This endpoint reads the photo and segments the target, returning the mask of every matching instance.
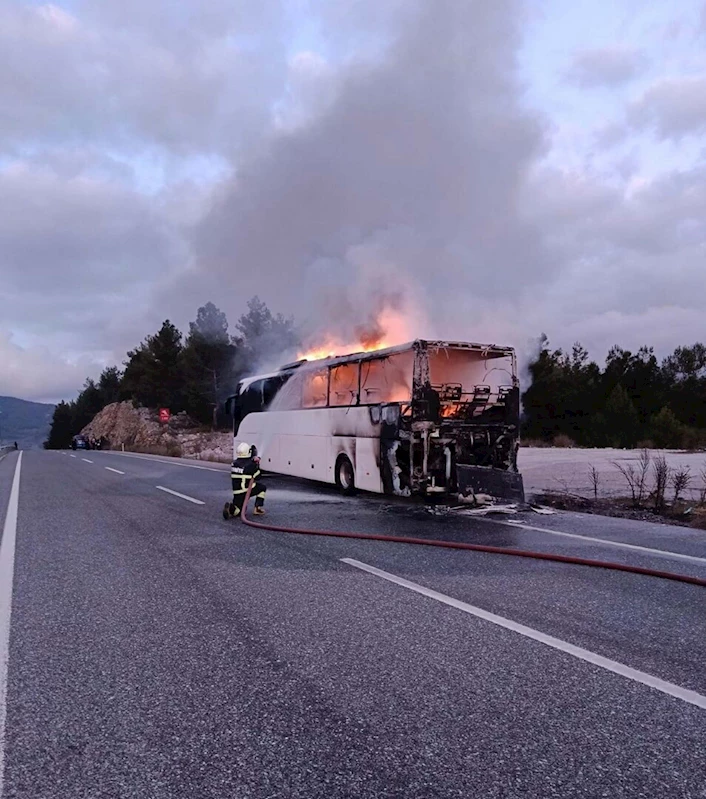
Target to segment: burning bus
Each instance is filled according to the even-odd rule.
[[[234,418],[234,447],[242,441],[255,444],[265,471],[335,484],[346,494],[356,489],[400,496],[457,496],[461,498],[480,494],[523,501],[522,477],[517,470],[520,401],[515,352],[512,348],[461,342],[417,340],[408,344],[313,361],[303,360],[284,366],[276,372],[243,379],[225,407]]]

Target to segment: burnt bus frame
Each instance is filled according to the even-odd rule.
[[[367,407],[371,409],[371,422],[380,427],[380,468],[384,494],[465,494],[483,492],[485,486],[488,493],[523,498],[517,466],[517,451],[519,444],[519,385],[516,356],[513,348],[454,341],[416,340],[410,343],[368,353],[358,353],[315,361],[301,361],[268,375],[256,376],[239,384],[239,392],[226,400],[226,412],[233,415],[235,437],[243,416],[237,412],[238,401],[255,383],[261,383],[261,406],[248,412],[267,412],[264,402],[264,380],[282,380],[282,386],[297,372],[327,371],[326,405],[302,406],[300,410],[321,410],[325,408]],[[436,412],[430,399],[435,391],[430,380],[429,355],[440,350],[456,350],[478,352],[486,359],[511,359],[511,384],[505,400],[505,412],[492,418],[483,418],[483,413],[471,419],[459,420],[440,416],[441,398]],[[364,402],[362,396],[362,364],[409,351],[414,351],[411,400],[398,402]],[[330,405],[331,368],[357,363],[358,373],[356,401],[346,405]],[[485,434],[484,458],[480,461],[474,453],[474,433]],[[430,461],[439,461],[439,444],[444,444],[444,472],[430,468]],[[396,454],[403,442],[407,445],[402,467]],[[495,402],[489,408],[497,410],[502,406]],[[472,443],[459,448],[460,441]]]

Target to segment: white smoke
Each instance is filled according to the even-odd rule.
[[[496,299],[516,295],[545,278],[551,267],[536,233],[517,208],[528,169],[544,146],[542,129],[536,118],[523,107],[515,59],[523,17],[522,4],[513,0],[418,0],[403,4],[382,1],[385,13],[365,20],[367,40],[377,43],[370,54],[313,72],[293,122],[283,125],[281,117],[260,146],[238,165],[235,176],[220,187],[216,203],[194,234],[200,280],[213,281],[220,291],[232,285],[240,298],[257,292],[276,308],[295,315],[310,341],[331,332],[343,341],[374,329],[381,308],[396,311],[410,322],[413,336],[447,336],[484,341],[495,337],[485,312],[482,326],[477,315]],[[348,30],[348,40],[355,40],[357,30]],[[319,75],[321,95],[314,89]]]

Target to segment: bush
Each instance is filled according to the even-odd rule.
[[[666,502],[666,490],[669,480],[671,471],[663,454],[654,459],[653,465],[654,483],[653,497],[655,510],[660,513],[664,511]]]
[[[671,409],[667,407],[663,407],[651,420],[650,429],[651,437],[658,448],[667,449],[676,449],[681,448],[686,430],[686,429],[679,421]]]
[[[570,448],[575,447],[575,441],[565,434],[559,434],[554,437],[553,442],[553,447],[562,448]]]
[[[170,443],[166,446],[166,455],[172,457],[182,457],[182,449],[180,443],[174,442]]]
[[[702,451],[702,450],[706,449],[706,430],[690,427],[684,427],[682,435],[681,447],[686,450],[692,452]]]

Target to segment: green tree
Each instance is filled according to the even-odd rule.
[[[72,405],[73,413],[73,434],[78,434],[94,417],[105,405],[102,395],[98,387],[93,380],[89,378],[85,382],[84,387]]]
[[[592,431],[590,420],[596,411],[597,401],[600,385],[600,368],[589,359],[588,352],[577,342],[569,354],[559,350],[550,351],[548,338],[544,335],[540,338],[540,352],[535,360],[529,367],[531,382],[523,396],[524,426],[524,435],[550,441],[558,434],[565,434],[579,443],[587,443],[588,434]]]
[[[244,357],[243,366],[246,370],[258,369],[262,364],[272,360],[280,360],[289,358],[296,352],[299,342],[292,317],[286,318],[281,314],[273,315],[265,303],[257,295],[248,302],[248,312],[240,317],[236,325],[239,335],[236,340],[241,343]]]
[[[699,428],[706,428],[706,346],[699,343],[689,347],[679,347],[662,362],[662,369],[665,380],[669,386],[668,403],[677,419],[683,424]]]
[[[215,426],[224,419],[218,411],[223,401],[233,389],[237,370],[238,346],[232,342],[228,332],[228,324],[226,315],[210,302],[198,309],[196,321],[190,323],[190,329],[181,356],[181,366],[184,377],[184,394],[186,408],[190,415],[204,423],[213,422]]]
[[[183,377],[180,366],[182,348],[180,331],[167,319],[156,334],[148,337],[138,348],[129,352],[121,387],[121,394],[123,399],[129,398],[146,407],[168,407],[173,411],[183,410]]]
[[[549,440],[559,431],[561,408],[557,407],[557,394],[556,390],[559,379],[560,364],[563,354],[561,350],[550,351],[548,337],[543,333],[539,341],[539,352],[535,360],[530,363],[528,369],[530,377],[529,385],[522,396],[524,423],[524,435],[530,438]]]
[[[666,387],[665,380],[652,348],[643,346],[634,354],[615,345],[609,352],[602,378],[604,396],[608,397],[616,386],[622,385],[637,411],[642,432],[646,431],[650,418],[664,405]]]
[[[118,401],[120,397],[122,374],[118,368],[113,366],[103,370],[99,378],[97,386],[101,396],[101,400],[104,406],[111,404]]]
[[[656,446],[662,448],[681,448],[686,432],[685,426],[681,424],[672,410],[668,407],[663,407],[654,417],[651,421],[650,430],[650,437]]]
[[[636,445],[640,431],[639,417],[636,409],[626,390],[622,385],[618,384],[613,389],[607,399],[603,413],[606,424],[606,433],[609,445],[613,446],[630,448]]]
[[[70,447],[74,431],[74,413],[73,404],[62,401],[55,407],[48,438],[44,443],[44,448],[49,449],[62,449]]]

